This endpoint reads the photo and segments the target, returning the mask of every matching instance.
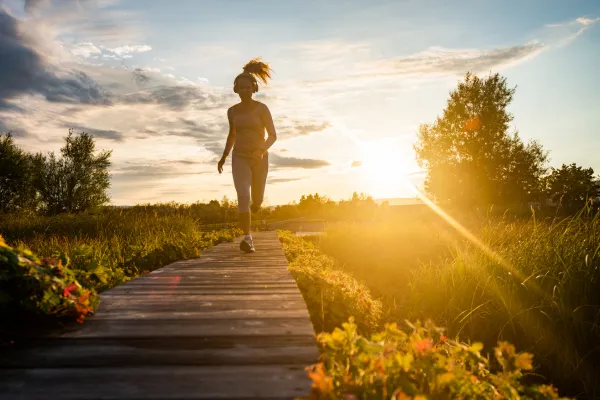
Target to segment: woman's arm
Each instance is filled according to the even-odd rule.
[[[223,154],[218,164],[218,169],[219,173],[222,173],[224,163],[232,148],[235,142],[236,133],[234,125],[232,120],[233,118],[233,107],[228,109],[227,113],[229,124],[229,132]]]
[[[273,144],[274,144],[277,139],[276,131],[269,108],[265,104],[260,115],[265,126],[267,131],[268,135],[263,147],[264,152],[268,151]]]

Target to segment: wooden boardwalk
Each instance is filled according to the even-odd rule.
[[[225,243],[204,251],[198,259],[177,262],[103,293],[97,313],[81,326],[31,341],[25,346],[0,353],[0,399],[292,399],[309,393],[311,387],[304,367],[317,361],[318,354],[313,329],[304,300],[294,280],[287,269],[287,262],[275,232],[254,233],[256,251],[253,255],[239,252],[239,240],[234,243]]]

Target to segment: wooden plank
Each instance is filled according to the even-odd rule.
[[[290,301],[279,303],[271,301],[261,302],[251,302],[229,301],[224,300],[217,302],[206,301],[201,303],[191,303],[173,302],[165,304],[163,301],[149,301],[136,304],[131,304],[131,302],[124,302],[120,304],[111,304],[115,307],[120,307],[127,304],[127,310],[131,311],[140,312],[158,311],[163,312],[190,312],[202,309],[213,311],[246,310],[260,310],[264,311],[273,310],[305,310],[306,306],[304,300]],[[107,309],[107,305],[104,301],[100,306],[98,313],[103,312]],[[85,329],[85,323],[82,329]]]
[[[166,287],[150,289],[124,289],[117,292],[114,291],[109,294],[105,294],[104,298],[124,295],[145,297],[143,296],[192,295],[204,296],[223,295],[254,295],[258,294],[277,295],[297,295],[297,288],[287,288],[281,289],[268,287],[231,289],[217,288],[189,288],[176,286],[178,287]]]
[[[0,371],[0,391],[3,400],[38,399],[84,400],[93,399],[163,399],[265,399],[286,398],[290,399],[300,396],[308,395],[309,389],[302,383],[306,378],[306,372],[303,367],[297,365],[285,366],[211,366],[123,367],[47,369],[43,368],[4,371]]]
[[[103,292],[103,296],[111,293],[125,291],[148,290],[170,288],[175,285],[178,287],[188,289],[208,290],[212,289],[217,290],[246,290],[272,288],[286,290],[288,289],[297,290],[297,286],[295,283],[277,282],[272,282],[266,281],[262,283],[250,283],[242,281],[235,282],[233,281],[217,281],[213,283],[205,282],[184,282],[180,281],[175,283],[171,283],[164,281],[166,282],[146,282],[135,285],[121,285],[114,288],[109,291]]]
[[[244,336],[305,335],[310,336],[315,333],[309,320],[302,318],[275,318],[263,319],[259,318],[199,320],[187,319],[156,319],[144,318],[122,319],[90,319],[86,325],[86,329],[78,329],[59,335],[64,338],[88,338],[92,337],[105,338],[146,337],[201,337],[227,335],[232,336]]]
[[[134,318],[163,319],[231,319],[238,318],[242,319],[249,318],[297,318],[306,316],[306,312],[303,308],[289,309],[280,309],[264,310],[247,308],[245,309],[235,308],[237,309],[221,310],[199,309],[186,312],[182,311],[169,311],[167,312],[154,310],[138,311],[115,309],[117,310],[108,309],[103,312],[93,316],[93,320],[110,319],[130,319]]]
[[[122,294],[116,293],[101,297],[104,304],[144,304],[149,298],[153,301],[160,301],[169,303],[174,302],[180,303],[189,302],[207,302],[205,301],[218,302],[223,300],[228,301],[259,302],[282,302],[302,300],[302,296],[299,292],[288,294],[270,294],[258,293],[237,295],[233,294],[224,294],[216,293],[204,295],[205,294],[180,294],[174,295],[170,293],[166,295],[146,296],[136,296],[129,293]]]
[[[314,343],[294,344],[279,343],[275,346],[270,345],[270,339],[259,342],[251,341],[245,344],[236,337],[236,341],[230,347],[218,347],[213,343],[208,347],[194,341],[183,338],[167,341],[163,338],[151,338],[113,339],[103,338],[92,340],[71,339],[31,345],[25,352],[19,349],[0,355],[0,369],[15,368],[82,368],[118,366],[215,365],[269,365],[292,364],[309,365],[318,361],[318,355]]]

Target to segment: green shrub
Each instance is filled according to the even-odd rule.
[[[516,353],[514,346],[506,342],[499,342],[494,351],[495,359],[492,363],[480,353],[483,347],[479,342],[469,345],[446,339],[441,330],[431,323],[410,325],[411,329],[409,333],[399,330],[395,324],[387,324],[382,332],[372,335],[370,339],[358,334],[356,325],[352,319],[341,328],[337,328],[331,333],[322,333],[317,336],[322,349],[321,362],[308,367],[309,375],[313,382],[310,400],[324,399],[367,400],[392,399],[397,400],[420,399],[559,399],[558,393],[554,387],[547,385],[528,385],[522,382],[525,374],[532,369],[532,355],[527,353]]]
[[[279,237],[289,263],[289,270],[296,281],[305,299],[316,332],[330,331],[339,326],[350,317],[355,317],[362,332],[370,332],[378,327],[381,316],[381,305],[379,301],[373,299],[368,289],[349,274],[337,268],[334,259],[321,253],[314,245],[289,232],[279,231]]]
[[[4,295],[0,300],[2,308],[15,309],[20,312],[36,315],[72,318],[82,323],[86,315],[94,309],[98,302],[97,294],[94,289],[85,288],[76,280],[75,275],[69,267],[68,260],[63,256],[58,255],[59,258],[46,258],[40,259],[24,247],[12,248],[5,243],[0,235],[0,293]]]

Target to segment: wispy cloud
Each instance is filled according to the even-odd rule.
[[[268,178],[267,183],[270,184],[286,183],[291,182],[299,181],[304,179],[306,178]]]
[[[29,14],[35,13],[40,7],[44,6],[49,4],[49,0],[24,0],[24,10]]]
[[[436,46],[408,55],[377,59],[363,42],[343,43],[326,40],[319,42],[314,41],[292,47],[298,58],[317,71],[336,71],[334,76],[299,81],[282,85],[279,89],[287,89],[291,87],[301,90],[311,90],[317,88],[333,89],[343,84],[344,90],[356,86],[364,88],[366,84],[382,82],[405,77],[418,78],[426,78],[450,76],[461,76],[468,71],[479,73],[485,73],[513,67],[536,57],[547,49],[568,44],[598,22],[600,18],[581,17],[574,20],[561,23],[545,25],[545,28],[553,29],[554,35],[540,34],[544,40],[531,40],[526,43],[488,49],[468,48],[447,48]],[[343,68],[330,68],[333,64],[347,66]],[[320,76],[318,72],[310,76]]]
[[[306,136],[314,133],[321,132],[331,127],[330,121],[304,121],[293,119],[286,117],[280,117],[275,122],[278,131],[278,135],[282,138],[291,138],[301,136]]]
[[[109,48],[102,46],[100,48],[108,52],[116,54],[121,56],[133,53],[141,53],[151,51],[152,47],[148,45],[134,44],[136,45],[129,45],[121,46],[114,48]]]
[[[316,169],[325,167],[331,165],[331,163],[325,160],[312,159],[291,157],[286,157],[275,154],[270,154],[269,157],[270,164],[276,169],[286,168],[293,169]]]
[[[110,48],[102,45],[98,46],[91,42],[83,42],[75,44],[71,48],[71,53],[76,56],[86,59],[92,58],[115,59],[115,60],[122,59],[131,58],[133,54],[137,54],[151,51],[153,47],[143,44],[139,44],[125,45],[113,48]]]
[[[115,130],[107,130],[91,128],[88,128],[80,124],[74,123],[65,123],[63,126],[67,129],[72,129],[76,132],[85,132],[90,134],[97,138],[101,138],[111,140],[117,142],[122,142],[124,138],[122,133]]]
[[[564,46],[569,44],[587,30],[600,21],[600,17],[594,18],[584,17],[580,17],[573,20],[558,23],[548,24],[544,26],[552,31],[551,32],[550,37],[555,40],[557,46]]]
[[[450,49],[439,47],[432,47],[426,50],[411,55],[384,59],[362,63],[361,71],[353,74],[336,75],[336,77],[302,82],[301,86],[310,88],[315,85],[323,85],[336,84],[343,82],[348,85],[362,85],[366,83],[388,78],[430,76],[462,75],[468,71],[481,73],[513,66],[538,55],[544,50],[545,45],[537,40],[524,44],[495,49]]]

